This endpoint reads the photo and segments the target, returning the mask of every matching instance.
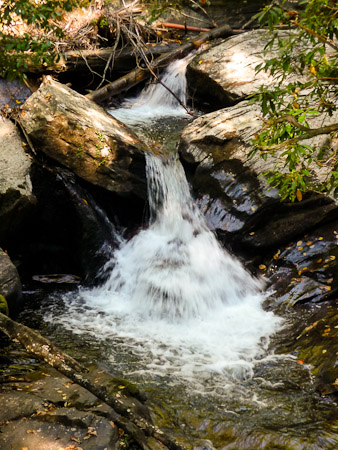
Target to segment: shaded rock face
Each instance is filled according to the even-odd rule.
[[[31,168],[31,159],[25,151],[20,135],[14,124],[10,120],[0,117],[0,242],[3,246],[6,240],[14,237],[17,232],[23,227],[25,220],[34,210],[36,200],[33,194],[30,174]]]
[[[201,117],[186,127],[183,131],[179,148],[183,159],[193,170],[192,184],[197,196],[197,200],[206,217],[209,227],[220,235],[224,241],[233,245],[235,249],[264,250],[286,243],[307,230],[338,217],[338,210],[336,202],[327,197],[320,195],[304,199],[301,203],[281,202],[275,189],[271,189],[262,175],[267,171],[275,169],[275,158],[270,158],[265,162],[258,154],[249,160],[250,140],[261,126],[258,107],[241,101],[237,106],[220,110]]]
[[[12,262],[7,254],[0,248],[0,293],[6,300],[8,304],[10,314],[13,314],[17,309],[21,300],[22,292],[21,284],[19,276],[16,268]]]
[[[134,195],[145,197],[146,193],[145,168],[145,159],[144,154],[147,149],[125,125],[115,119],[94,103],[67,87],[55,81],[50,77],[46,77],[40,88],[25,102],[21,114],[21,123],[37,149],[71,170],[77,175],[87,181],[108,190],[125,196]]]

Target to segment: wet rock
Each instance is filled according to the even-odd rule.
[[[24,104],[21,115],[22,124],[37,149],[71,170],[80,177],[89,182],[110,191],[126,196],[132,194],[144,198],[146,194],[145,165],[145,153],[147,149],[137,138],[130,129],[107,113],[100,107],[83,96],[47,76],[39,89]]]
[[[11,382],[2,384],[0,411],[0,447],[17,449],[28,448],[45,448],[57,450],[61,448],[80,447],[86,450],[92,450],[109,448],[113,450],[120,448],[120,438],[118,430],[114,423],[115,413],[112,408],[103,404],[95,397],[87,391],[64,377],[60,377],[57,372],[49,368],[44,370],[26,374],[24,378],[10,377]]]
[[[6,299],[10,313],[14,313],[17,309],[21,300],[22,294],[22,289],[20,279],[16,268],[12,262],[7,254],[0,248],[0,294]]]
[[[299,304],[311,302],[314,303],[322,302],[336,297],[338,293],[338,280],[336,276],[338,264],[338,228],[336,222],[331,222],[301,237],[295,242],[290,243],[285,247],[279,247],[275,252],[265,274],[272,284],[271,288],[274,292],[272,295],[272,301],[274,305],[278,304],[281,311]]]
[[[190,171],[193,171],[192,184],[199,204],[206,217],[209,227],[218,233],[223,240],[240,249],[264,249],[272,248],[287,242],[310,229],[337,217],[338,213],[337,203],[332,199],[321,195],[304,197],[303,201],[294,203],[286,201],[281,202],[277,190],[269,187],[263,174],[273,170],[283,171],[283,160],[278,158],[278,154],[265,161],[257,154],[249,160],[248,155],[251,149],[251,138],[260,128],[259,107],[242,102],[235,106],[204,115],[194,121],[183,130],[179,147],[183,159]],[[328,175],[325,168],[323,172],[313,166],[313,180],[319,180]],[[310,142],[318,148],[326,144],[326,138]]]
[[[31,95],[31,91],[29,90],[27,86],[17,80],[10,82],[4,79],[0,79],[0,108],[7,112],[11,108],[17,107],[27,99]]]
[[[31,160],[29,156],[25,151],[23,143],[19,133],[14,124],[8,119],[0,117],[0,243],[3,245],[10,238],[12,238],[23,228],[25,219],[31,214],[34,209],[36,201],[32,191],[32,185],[30,176],[31,166]]]

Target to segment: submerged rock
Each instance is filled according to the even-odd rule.
[[[47,76],[39,89],[25,102],[21,114],[21,120],[22,124],[37,150],[43,152],[56,161],[74,171],[76,175],[93,184],[122,195],[136,195],[145,198],[146,192],[145,167],[145,159],[144,155],[147,149],[138,139],[129,128],[108,114],[105,110],[72,89],[55,81],[51,77]]]
[[[31,166],[31,160],[29,156],[25,151],[19,132],[13,123],[8,119],[0,117],[0,243],[3,245],[9,238],[13,238],[18,231],[22,229],[24,221],[34,209],[36,199],[32,191],[32,185],[30,176]]]
[[[21,299],[22,295],[22,291],[20,279],[16,268],[12,262],[7,254],[0,248],[0,296],[2,296],[6,299],[10,313],[15,312]]]

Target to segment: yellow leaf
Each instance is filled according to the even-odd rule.
[[[123,385],[119,385],[118,388],[121,389],[125,389],[125,386]]]
[[[273,257],[273,259],[277,260],[281,252],[280,251],[279,249],[277,252]]]
[[[255,232],[250,232],[249,235],[251,236],[255,234]]]
[[[332,385],[337,386],[338,386],[338,377],[332,384]],[[23,448],[23,450],[24,450],[24,449]]]
[[[303,243],[302,242],[301,240],[297,242],[297,246],[299,246]]]
[[[318,237],[318,240],[323,240],[323,237]]]
[[[336,256],[332,255],[331,257],[330,255],[330,258],[332,261],[336,259]]]
[[[310,73],[314,75],[316,75],[316,69],[315,68],[311,63],[310,68]]]
[[[297,199],[299,202],[302,201],[302,194],[300,190],[298,189],[297,188],[296,195]]]
[[[299,247],[298,248],[299,251],[303,250],[303,247],[301,246]]]
[[[36,430],[27,430],[26,432],[27,434],[31,433],[35,434],[36,432]]]
[[[323,354],[327,353],[327,350],[325,349],[323,350],[322,351]]]
[[[82,199],[84,203],[88,206],[88,203],[86,199]]]
[[[16,100],[17,105],[18,104],[21,104],[22,102],[18,100]]]
[[[203,62],[203,60],[201,60],[197,62],[199,63],[197,64],[202,64]]]
[[[266,266],[264,264],[260,264],[262,265],[259,265],[259,269],[262,270],[266,270]]]
[[[313,242],[311,241],[309,241],[305,244],[309,246],[312,245]]]

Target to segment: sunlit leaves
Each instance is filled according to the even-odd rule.
[[[338,57],[338,2],[330,0],[310,0],[302,3],[300,10],[288,9],[286,1],[282,1],[277,5],[274,1],[256,16],[261,25],[269,29],[269,39],[265,47],[266,60],[255,68],[257,72],[266,71],[274,78],[274,87],[262,86],[259,93],[250,100],[261,103],[263,122],[261,131],[256,133],[252,142],[253,147],[249,155],[251,157],[258,152],[265,161],[272,155],[279,160],[275,171],[269,171],[268,181],[273,187],[277,187],[283,199],[302,201],[304,192],[313,189],[317,191],[332,192],[338,188],[338,164],[331,166],[331,175],[320,186],[314,185],[310,170],[311,164],[325,165],[327,160],[334,161],[334,151],[328,151],[326,160],[321,152],[306,143],[306,129],[314,116],[324,113],[330,116],[337,110]],[[292,116],[297,120],[293,123],[282,118]],[[280,25],[288,26],[288,32],[279,30]]]
[[[62,32],[61,28],[57,26],[55,21],[60,19],[64,11],[69,11],[77,4],[77,0],[50,0],[40,1],[18,0],[10,0],[5,2],[0,8],[0,77],[12,80],[16,78],[25,78],[24,70],[27,69],[29,61],[35,64],[49,64],[55,60],[56,54],[53,50],[53,44],[49,38],[45,37],[50,31],[57,37],[62,37]],[[14,27],[20,27],[21,23],[23,31],[25,26],[33,26],[37,32],[36,37],[27,32],[18,32],[18,29],[14,30]]]

